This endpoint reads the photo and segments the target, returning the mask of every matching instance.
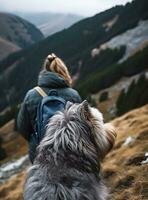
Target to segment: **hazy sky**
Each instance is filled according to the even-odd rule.
[[[44,12],[42,11],[47,11],[65,13],[73,13],[81,15],[89,16],[112,7],[116,5],[125,4],[126,2],[133,1],[131,0],[0,0],[0,11],[10,11],[8,12],[16,11],[35,11],[33,12],[39,11]]]

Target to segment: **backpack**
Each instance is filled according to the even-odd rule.
[[[43,137],[44,137],[46,129],[48,123],[50,118],[58,111],[63,111],[65,108],[66,102],[63,98],[58,96],[58,93],[56,89],[49,90],[48,96],[43,89],[38,86],[34,88],[36,89],[36,91],[43,97],[41,101],[38,106],[37,110],[36,125],[36,131],[37,143],[39,144]]]

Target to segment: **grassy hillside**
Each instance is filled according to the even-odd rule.
[[[147,175],[148,165],[143,162],[148,158],[144,155],[148,150],[147,144],[148,140],[148,105],[147,105],[139,109],[136,109],[116,119],[112,122],[116,128],[118,134],[116,144],[113,151],[106,157],[103,164],[104,174],[106,182],[111,189],[112,200],[121,200],[125,199],[132,200],[147,200],[148,196],[147,187],[148,173]]]
[[[147,164],[144,164],[143,161],[146,160],[145,154],[148,150],[147,146],[148,136],[148,105],[143,107],[132,111],[116,119],[112,122],[116,128],[118,134],[114,149],[108,154],[104,161],[102,165],[103,170],[103,174],[106,183],[110,191],[111,196],[111,200],[147,200],[148,196],[147,189],[147,184],[148,176],[147,172],[148,168]],[[23,185],[25,178],[26,170],[20,172],[14,177],[9,180],[0,186],[0,200],[22,200]],[[127,139],[130,137],[132,138],[131,142],[127,143]],[[18,153],[18,149],[15,149],[14,153]],[[23,156],[25,151],[20,151]]]
[[[32,44],[42,39],[43,37],[42,33],[32,24],[21,18],[11,14],[7,13],[0,13],[0,37],[15,44],[20,47],[23,48],[27,47]]]
[[[124,71],[124,75],[130,75],[127,64],[134,61],[129,60],[125,63],[126,67],[120,65],[120,72],[118,72],[118,65],[114,64],[124,55],[124,48],[117,50],[110,50],[108,49],[95,59],[92,59],[90,55],[93,48],[99,46],[113,37],[127,30],[136,26],[140,20],[144,20],[148,18],[148,0],[135,0],[131,3],[129,3],[125,6],[118,6],[89,18],[83,20],[69,28],[51,36],[28,49],[12,55],[0,63],[0,71],[2,75],[0,77],[0,83],[5,86],[0,89],[0,91],[3,95],[1,102],[1,110],[10,105],[14,105],[22,100],[27,90],[37,84],[36,83],[38,73],[41,68],[44,59],[50,52],[54,52],[65,60],[70,69],[73,74],[80,73],[80,78],[85,77],[83,81],[77,83],[77,87],[85,98],[90,92],[95,92],[100,89],[112,84],[122,76],[122,71]],[[117,19],[109,29],[106,29],[106,25],[112,20],[116,18]],[[132,63],[131,74],[139,72],[136,64],[135,68]],[[92,89],[92,85],[89,81],[96,84],[95,89]],[[89,76],[93,77],[93,73],[96,73],[93,79]],[[104,79],[108,83],[104,83]],[[101,72],[101,79],[99,77]],[[105,79],[103,78],[105,73]]]

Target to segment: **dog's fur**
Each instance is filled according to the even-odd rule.
[[[113,127],[103,123],[102,114],[96,109],[90,107],[86,100],[80,104],[75,104],[67,103],[66,108],[64,112],[59,112],[50,119],[45,136],[38,147],[38,155],[32,167],[29,169],[24,190],[24,200],[106,200],[108,195],[107,190],[102,180],[100,170],[100,162],[113,146],[115,138],[115,133]]]

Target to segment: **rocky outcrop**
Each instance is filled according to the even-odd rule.
[[[138,25],[134,28],[130,29],[119,35],[112,38],[112,39],[105,43],[99,46],[101,47],[97,48],[94,48],[91,52],[92,57],[94,57],[100,54],[100,52],[108,48],[112,49],[119,48],[122,46],[124,46],[126,47],[126,51],[122,59],[119,60],[119,63],[121,63],[127,59],[128,57],[132,55],[139,50],[143,48],[144,48],[144,46],[148,44],[148,20],[144,20],[146,21],[139,21]],[[115,19],[117,19],[116,17]]]

